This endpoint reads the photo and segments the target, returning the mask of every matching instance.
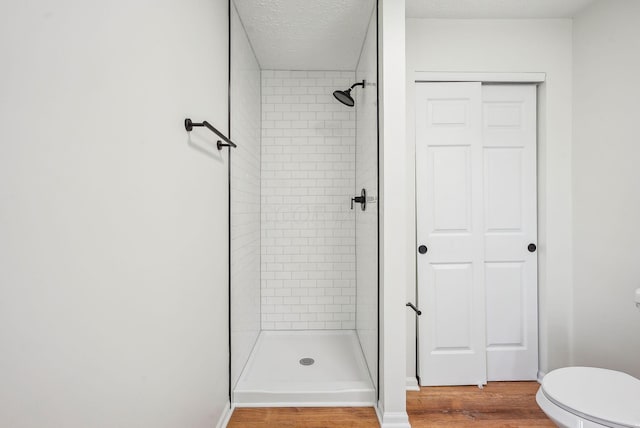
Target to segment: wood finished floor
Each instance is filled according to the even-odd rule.
[[[539,386],[538,382],[490,382],[483,390],[473,386],[457,387],[431,387],[407,393],[407,410],[413,428],[442,427],[555,427],[535,403],[535,394]],[[231,428],[263,428],[280,427],[284,428],[367,427],[378,427],[377,417],[373,408],[240,408],[235,410],[228,425]]]

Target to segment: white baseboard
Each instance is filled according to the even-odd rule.
[[[385,412],[382,416],[381,428],[411,428],[407,412]]]
[[[376,405],[375,409],[381,428],[411,428],[407,412],[382,412],[380,408]]]
[[[230,419],[233,412],[233,408],[228,400],[225,406],[224,410],[225,409],[221,415],[216,425],[216,428],[226,428],[227,425]]]
[[[406,390],[409,391],[419,391],[420,389],[416,377],[407,377],[406,380]]]
[[[538,370],[537,379],[538,383],[541,383],[542,381],[542,380],[546,374],[545,372],[539,371]]]

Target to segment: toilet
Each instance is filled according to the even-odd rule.
[[[624,428],[640,428],[640,380],[625,373],[607,369],[587,367],[567,367],[552,371],[545,376],[536,395],[536,400],[541,409],[560,427],[581,428],[599,428],[603,427]]]

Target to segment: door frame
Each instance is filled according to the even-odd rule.
[[[411,80],[410,94],[407,98],[408,102],[413,101],[417,83],[458,82],[475,82],[499,84],[534,84],[538,87],[546,81],[546,72],[481,72],[459,71],[415,71]],[[415,340],[407,339],[415,344],[415,377],[407,376],[406,389],[414,391],[419,389],[419,348],[418,344],[419,334],[418,318],[415,316]],[[541,309],[540,300],[540,273],[538,264],[538,343],[538,380],[542,378],[540,370],[541,345],[540,341],[541,323],[544,313]],[[408,299],[412,299],[417,302],[418,287],[417,264],[417,259],[415,265],[415,278],[413,289],[413,295],[407,295]],[[417,246],[417,233],[413,233],[412,253],[416,259],[415,250]],[[540,141],[540,122],[538,113],[536,128],[536,139]],[[417,187],[414,185],[414,209],[417,213]],[[545,107],[540,105],[540,97],[537,96],[537,108],[538,112]],[[413,153],[414,161],[414,172],[417,160],[415,144]],[[540,180],[539,172],[536,176],[536,186],[539,190]],[[536,169],[539,168],[540,158],[536,155]],[[539,209],[539,192],[536,196],[538,211]],[[418,232],[415,224],[413,232]]]
[[[543,83],[546,79],[546,73],[542,72],[444,72],[422,71],[415,71],[413,83],[434,82],[470,82],[493,83],[509,83],[532,84],[538,84]]]

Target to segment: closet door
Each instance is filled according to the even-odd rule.
[[[481,83],[470,83],[421,83],[416,85],[416,162],[418,269],[418,303],[423,313],[419,318],[419,372],[421,385],[486,384],[485,298],[484,283],[484,248],[482,228],[483,204],[482,170]]]
[[[484,206],[484,263],[486,295],[487,332],[486,339],[488,380],[533,380],[537,378],[538,358],[537,301],[537,285],[536,154],[536,89],[534,85],[482,85],[482,123]]]
[[[421,83],[416,85],[416,162],[418,302],[423,314],[419,319],[419,372],[421,385],[449,385],[484,384],[488,380],[536,380],[538,367],[536,221],[536,96],[535,85],[482,85],[478,83]]]

